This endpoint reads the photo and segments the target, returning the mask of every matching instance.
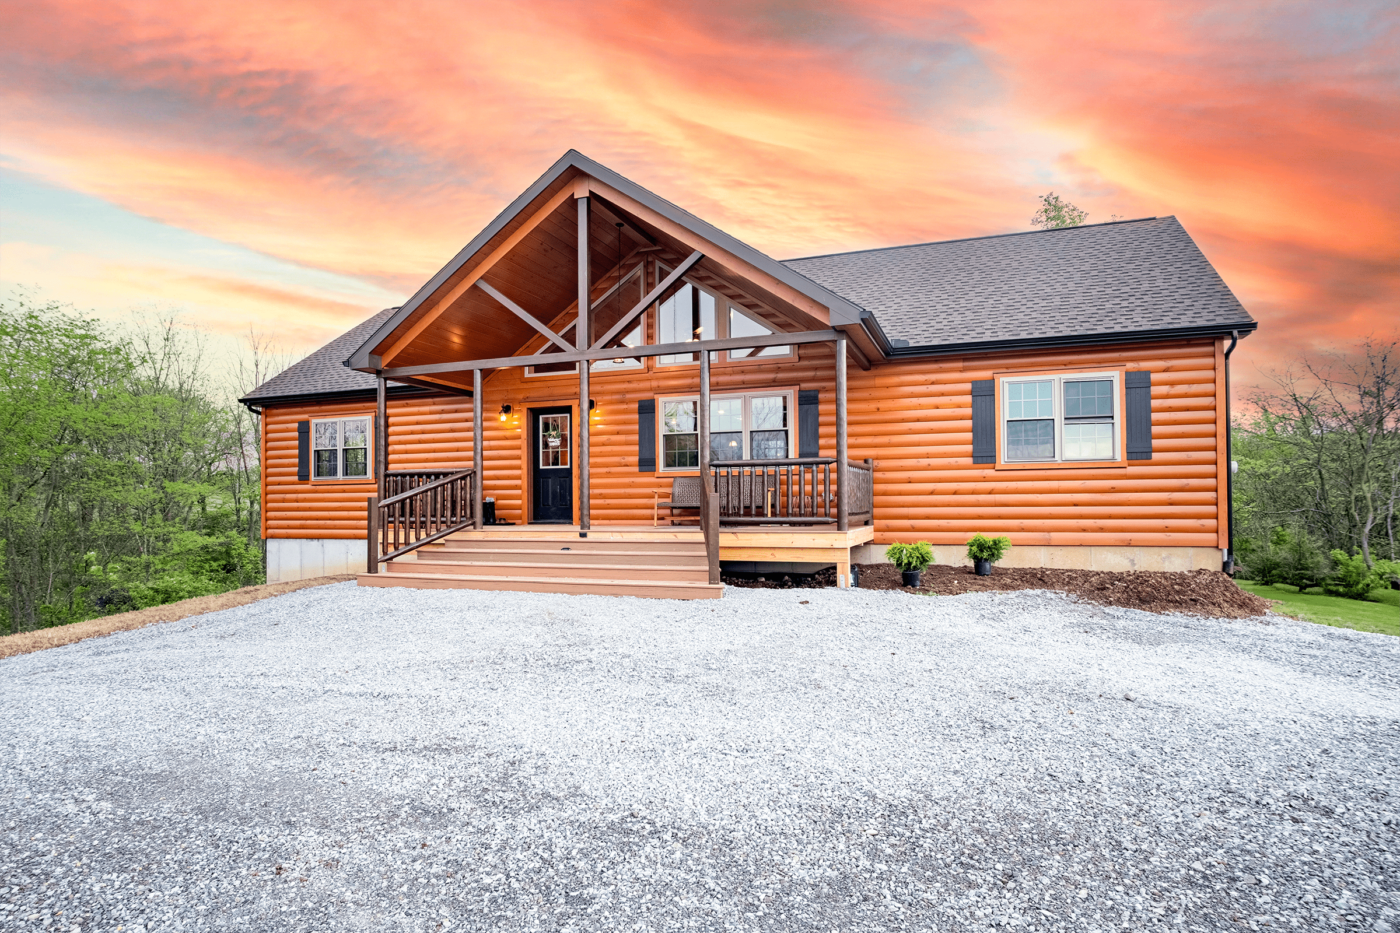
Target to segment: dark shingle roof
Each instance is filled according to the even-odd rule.
[[[1174,216],[907,246],[789,260],[784,264],[871,312],[892,342],[932,348],[1098,335],[1127,336],[1137,332],[1236,326],[1251,331],[1254,322]]]
[[[786,266],[874,315],[881,329],[897,348],[927,348],[927,352],[1092,337],[1123,339],[1138,334],[1160,336],[1164,331],[1253,330],[1254,322],[1174,216],[924,244],[788,260]],[[374,376],[347,368],[342,363],[399,309],[391,308],[378,313],[248,394],[246,402],[373,391]]]
[[[399,309],[389,308],[379,312],[256,388],[240,401],[256,403],[267,400],[376,390],[376,380],[373,375],[349,369],[343,365],[345,359],[367,339],[372,331]]]

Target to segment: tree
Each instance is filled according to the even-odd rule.
[[[1286,527],[1316,539],[1328,549],[1360,554],[1369,569],[1379,556],[1397,560],[1397,506],[1400,502],[1400,342],[1366,339],[1352,354],[1328,354],[1319,360],[1304,359],[1296,369],[1270,375],[1276,389],[1257,391],[1249,398],[1258,414],[1235,429],[1240,472],[1236,483],[1237,507],[1241,529],[1255,541],[1269,541],[1273,528]]]
[[[1044,229],[1052,229],[1082,225],[1089,214],[1057,196],[1054,192],[1050,192],[1040,198],[1041,205],[1031,220],[1032,226]]]

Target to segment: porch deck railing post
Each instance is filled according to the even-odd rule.
[[[482,370],[478,369],[473,371],[473,459],[472,466],[474,473],[472,488],[472,511],[474,522],[474,528],[480,530],[483,526],[483,479],[484,475],[483,412],[482,386],[483,382]]]
[[[836,454],[837,508],[837,531],[847,532],[849,524],[849,490],[847,422],[847,348],[846,339],[843,335],[835,341],[835,405],[837,450]]]
[[[580,388],[577,462],[579,474],[579,518],[581,534],[586,534],[590,527],[590,488],[589,465],[590,435],[590,360],[579,361],[579,378]],[[589,350],[591,333],[589,323],[589,313],[591,301],[591,288],[589,262],[589,242],[590,198],[577,197],[578,211],[578,284],[577,317],[575,331],[578,351]]]
[[[367,533],[366,537],[367,553],[367,573],[378,573],[379,565],[379,513],[378,504],[380,500],[378,496],[369,496],[367,500]]]

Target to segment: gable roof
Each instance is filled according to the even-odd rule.
[[[1216,335],[1258,327],[1175,217],[1164,217],[938,242],[788,260],[785,264],[870,311],[895,347],[895,354],[1055,343],[1083,343],[1168,336]]]
[[[578,152],[570,149],[489,224],[391,316],[376,327],[346,361],[348,367],[371,368],[371,351],[413,316],[424,303],[485,248],[534,202],[568,175],[586,175],[604,183],[665,218],[724,250],[829,309],[832,325],[859,323],[864,315],[857,305],[683,209]]]
[[[348,369],[343,361],[378,326],[391,316],[398,308],[388,308],[377,313],[259,386],[240,400],[245,404],[265,404],[272,401],[313,396],[331,396],[376,391],[376,376]]]

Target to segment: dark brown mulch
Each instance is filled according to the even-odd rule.
[[[859,564],[859,586],[863,588],[950,595],[981,591],[1007,591],[1037,589],[1061,591],[1099,604],[1159,613],[1175,612],[1222,618],[1249,618],[1267,613],[1270,602],[1240,589],[1226,574],[1217,571],[1165,572],[1140,571],[1114,572],[1036,568],[994,567],[991,576],[977,577],[971,568],[935,564],[924,571],[918,591],[903,587],[900,571],[890,564]]]

